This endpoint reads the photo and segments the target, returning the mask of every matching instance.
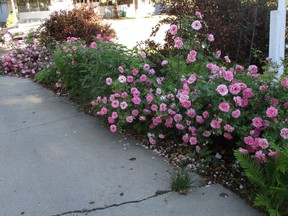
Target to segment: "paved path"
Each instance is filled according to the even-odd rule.
[[[117,36],[116,42],[117,42],[126,46],[129,48],[132,48],[137,45],[137,42],[143,41],[147,40],[150,36],[152,29],[160,20],[164,18],[163,16],[155,16],[151,18],[126,19],[124,20],[105,20],[106,23],[107,21],[116,32]],[[158,43],[163,43],[165,36],[165,31],[169,30],[169,25],[167,24],[162,26],[161,27],[156,37],[152,37],[153,40]]]
[[[181,196],[174,192],[159,193],[159,191],[170,191],[169,176],[170,167],[160,158],[152,152],[144,148],[137,142],[119,134],[111,134],[106,126],[102,125],[95,117],[89,116],[77,111],[77,107],[65,99],[57,96],[28,79],[5,77],[0,77],[0,165],[0,216],[15,216],[19,215],[38,216],[63,215],[75,216],[86,215],[117,216],[182,216],[186,215],[205,216],[253,216],[260,215],[257,211],[247,205],[237,196],[220,185],[212,185],[208,187],[191,188],[188,196]],[[220,196],[221,193],[227,193],[227,198]]]

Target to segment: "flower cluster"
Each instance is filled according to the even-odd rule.
[[[34,76],[35,74],[43,69],[49,68],[49,67],[53,66],[53,62],[51,53],[50,53],[46,47],[40,47],[34,44],[26,44],[26,46],[12,51],[7,55],[3,57],[2,58],[2,67],[4,70],[4,74],[9,75],[14,75],[24,77]]]

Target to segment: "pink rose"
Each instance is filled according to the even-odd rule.
[[[223,112],[229,112],[230,108],[230,107],[229,103],[225,102],[223,102],[219,104],[219,109]]]
[[[225,130],[228,132],[233,132],[235,128],[228,124],[227,123],[224,127],[224,131]]]
[[[132,72],[132,73],[135,77],[137,75],[139,71],[137,69],[133,69]]]
[[[285,86],[283,87],[288,88],[288,78],[284,78],[286,79],[282,82],[282,86]]]
[[[255,158],[258,163],[265,163],[267,161],[266,156],[263,152],[264,151],[260,150],[255,153]]]
[[[221,122],[223,121],[219,119],[215,119],[210,122],[210,126],[215,129],[219,129],[221,126]]]
[[[228,89],[226,85],[222,84],[218,85],[218,87],[216,89],[217,92],[222,96],[224,96],[228,94]]]
[[[190,135],[186,134],[182,136],[182,141],[186,143],[190,142],[189,141],[189,136]]]
[[[252,125],[257,128],[259,128],[263,126],[263,121],[261,117],[256,117],[252,119]]]
[[[280,136],[285,139],[288,139],[288,128],[283,128],[282,130],[281,128]]]
[[[270,148],[269,151],[268,155],[273,158],[277,158],[281,155],[277,152],[275,151],[272,151]]]
[[[189,142],[191,145],[196,145],[198,142],[197,138],[195,137],[190,137]]]
[[[168,64],[168,61],[166,60],[164,60],[161,62],[161,66],[164,66]]]
[[[110,131],[113,133],[117,131],[117,126],[113,124],[113,125],[110,126]]]
[[[147,76],[144,74],[142,74],[139,79],[140,79],[141,82],[145,82],[147,80]]]
[[[269,107],[266,111],[266,115],[271,118],[274,117],[276,117],[278,114],[278,110],[274,107]]]
[[[184,45],[183,43],[183,39],[179,37],[176,37],[174,40],[174,47],[179,49],[180,48]]]
[[[148,71],[150,69],[150,65],[149,64],[145,64],[143,67],[144,70]]]
[[[229,57],[230,56],[224,56],[224,59],[226,63],[231,63],[231,61]]]
[[[228,81],[232,81],[234,78],[233,72],[229,71],[226,71],[224,75],[224,79]]]
[[[136,105],[139,105],[141,103],[141,99],[137,96],[136,96],[132,98],[132,102]]]
[[[124,101],[120,103],[120,107],[123,111],[124,110],[128,107],[128,104]]]
[[[113,119],[117,119],[118,117],[118,113],[114,111],[115,112],[112,112],[111,116]]]
[[[236,95],[240,93],[241,89],[241,87],[239,83],[235,83],[229,86],[229,90],[231,94]]]
[[[249,137],[244,137],[244,143],[250,146],[254,145],[254,140],[252,136],[247,136]]]
[[[202,25],[200,21],[198,20],[194,21],[191,25],[192,29],[197,30],[197,31],[201,29],[202,27]]]
[[[211,42],[215,41],[214,35],[212,34],[208,34],[207,39],[209,39],[207,40]]]
[[[184,130],[186,128],[181,124],[176,124],[176,128],[179,130]]]
[[[106,84],[108,85],[112,85],[112,81],[113,82],[111,77],[107,77],[109,78],[106,78]]]
[[[121,66],[119,66],[118,69],[119,72],[122,73],[124,72],[124,68]]]
[[[248,98],[254,97],[253,96],[253,90],[250,88],[245,88],[247,89],[243,90],[243,97]]]
[[[111,106],[114,108],[118,108],[120,103],[119,102],[118,100],[114,100],[111,102]]]
[[[131,123],[133,122],[133,116],[127,116],[126,118],[126,122]]]
[[[178,27],[176,26],[178,25],[172,24],[169,29],[170,34],[175,35],[177,34]]]

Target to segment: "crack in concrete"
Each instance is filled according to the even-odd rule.
[[[164,191],[159,190],[157,191],[156,191],[154,195],[138,200],[135,200],[123,202],[118,204],[106,205],[103,207],[99,207],[90,209],[86,209],[70,211],[65,212],[60,214],[52,215],[50,216],[61,216],[69,214],[76,214],[76,213],[80,214],[84,214],[101,210],[103,210],[114,207],[117,207],[129,204],[138,203],[145,201],[158,196],[166,194],[170,192],[172,192],[172,190],[162,190]]]
[[[58,119],[53,121],[43,123],[38,125],[27,127],[14,130],[2,133],[0,133],[0,135],[9,134],[9,133],[13,133],[21,131],[35,128],[44,126],[57,122],[64,121],[68,119],[71,119],[71,117],[67,117],[67,118]],[[73,115],[72,118],[80,116],[78,113],[77,115]]]

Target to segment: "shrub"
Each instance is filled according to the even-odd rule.
[[[101,16],[95,13],[93,7],[84,5],[79,8],[76,8],[70,11],[66,10],[56,11],[51,14],[48,20],[43,23],[41,27],[43,28],[41,32],[41,36],[46,39],[46,44],[51,42],[52,40],[61,41],[65,41],[69,37],[74,37],[79,38],[85,41],[89,45],[93,40],[93,38],[99,34],[109,38],[115,38],[116,34],[109,24],[103,22]]]
[[[132,53],[123,46],[109,42],[105,38],[99,35],[89,46],[86,46],[84,41],[77,39],[73,37],[68,39],[56,48],[56,54],[54,57],[55,64],[60,73],[60,78],[63,84],[63,86],[72,98],[79,100],[80,98],[84,102],[89,102],[94,98],[95,94],[110,94],[110,88],[103,84],[105,81],[106,77],[116,78],[117,74],[117,67],[120,65],[124,66],[130,64],[132,57]]]
[[[212,32],[215,38],[215,42],[211,45],[214,50],[218,49],[229,55],[232,60],[245,65],[260,63],[259,59],[262,59],[268,56],[269,34],[269,28],[270,11],[277,8],[277,0],[262,0],[256,1],[246,0],[242,1],[236,0],[231,0],[227,2],[226,0],[204,0],[200,1],[196,0],[173,0],[169,5],[168,13],[175,16],[174,21],[179,24],[180,20],[179,16],[185,17],[194,15],[195,11],[201,11],[210,32]],[[171,40],[166,40],[167,46],[171,46]],[[150,47],[148,42],[148,47],[153,51],[153,43]],[[158,26],[153,34],[157,33]],[[257,14],[256,24],[255,22],[256,12]],[[162,22],[166,23],[165,20]]]

